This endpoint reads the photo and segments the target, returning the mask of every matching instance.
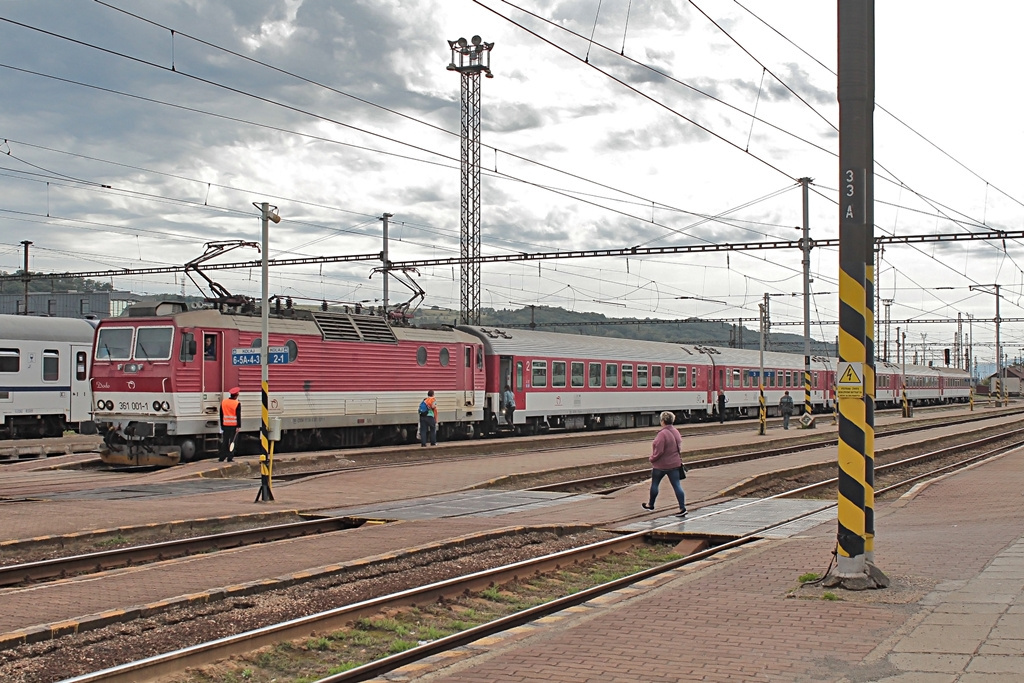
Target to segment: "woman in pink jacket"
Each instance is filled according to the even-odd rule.
[[[681,437],[677,429],[673,426],[674,420],[674,414],[668,410],[660,414],[661,427],[652,444],[652,453],[649,459],[652,465],[652,474],[649,503],[642,503],[642,507],[647,510],[654,510],[659,490],[659,484],[662,478],[667,475],[674,490],[679,507],[678,517],[685,517],[687,513],[685,503],[685,495],[680,482],[679,469],[681,465]]]

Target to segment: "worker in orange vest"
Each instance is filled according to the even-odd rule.
[[[240,387],[235,387],[229,390],[230,396],[222,400],[220,408],[220,423],[222,434],[221,450],[219,456],[219,461],[225,461],[232,462],[239,428],[241,423],[241,406],[238,397],[240,393]]]

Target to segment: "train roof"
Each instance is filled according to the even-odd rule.
[[[57,317],[47,317],[0,314],[0,339],[7,340],[28,340],[74,342],[91,342],[95,333],[94,326],[90,321],[82,319]]]
[[[611,361],[640,357],[655,362],[687,364],[697,359],[706,361],[711,356],[719,365],[756,365],[759,361],[759,351],[704,345],[697,345],[586,335],[575,335],[563,333],[484,326],[463,326],[456,328],[474,335],[482,340],[490,353],[497,355],[533,355],[553,357],[568,355]],[[776,352],[765,352],[765,365],[769,367],[791,363],[793,355]],[[815,357],[816,364],[827,364],[833,360]]]
[[[447,328],[423,328],[392,326],[382,316],[324,311],[312,311],[301,309],[286,309],[282,312],[272,311],[269,316],[270,330],[275,334],[302,336],[315,335],[329,341],[373,342],[397,344],[400,340],[446,343],[475,343],[480,341],[473,336]],[[106,320],[103,326],[114,326],[141,321],[154,324],[173,324],[179,327],[209,330],[230,328],[257,334],[262,333],[262,318],[258,310],[244,313],[226,313],[214,308],[188,309],[169,307],[161,310],[159,306],[149,306],[136,314]]]

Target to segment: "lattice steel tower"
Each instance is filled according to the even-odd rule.
[[[481,113],[480,98],[480,73],[492,78],[489,62],[493,43],[484,43],[479,36],[473,36],[470,42],[463,38],[448,42],[453,55],[447,69],[461,73],[461,233],[460,256],[462,264],[461,281],[460,323],[465,324],[480,325],[481,286],[480,259],[481,253],[480,204],[481,151],[480,132]]]

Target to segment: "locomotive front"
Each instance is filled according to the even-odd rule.
[[[93,416],[105,444],[101,457],[105,463],[127,465],[173,465],[183,458],[183,443],[175,437],[179,430],[173,386],[174,354],[176,339],[181,353],[195,354],[196,341],[184,339],[171,319],[137,321],[116,318],[101,322],[96,335],[92,370]],[[191,454],[186,452],[184,458],[188,460]]]

